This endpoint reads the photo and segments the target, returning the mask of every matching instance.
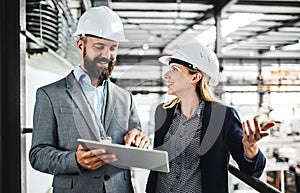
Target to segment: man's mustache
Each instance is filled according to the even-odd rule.
[[[113,60],[102,57],[99,57],[101,58],[96,58],[95,57],[94,62],[104,64],[108,63],[108,64]]]

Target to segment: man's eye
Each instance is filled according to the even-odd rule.
[[[111,47],[110,50],[112,51],[114,51],[118,48],[114,47]]]
[[[103,47],[105,46],[95,45],[95,47],[97,50],[101,50],[105,48]]]

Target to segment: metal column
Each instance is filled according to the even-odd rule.
[[[0,116],[0,186],[0,192],[21,193],[21,176],[20,141],[20,44],[20,32],[19,28],[20,4],[19,0],[11,0],[7,1],[2,1],[0,5],[0,19],[1,27],[0,34],[1,38],[0,43],[1,46],[0,51],[0,94],[1,92],[0,101],[0,107],[1,111]]]

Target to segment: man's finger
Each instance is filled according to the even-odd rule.
[[[132,144],[134,142],[135,138],[135,134],[127,133],[125,137],[125,145],[127,145],[127,146]]]

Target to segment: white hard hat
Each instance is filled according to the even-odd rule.
[[[84,35],[92,35],[98,37],[107,39],[119,42],[126,42],[128,41],[125,37],[123,26],[123,24],[120,18],[116,13],[106,6],[101,6],[97,7],[92,7],[85,11],[79,19],[76,32],[74,34],[75,36]]]
[[[159,61],[165,64],[169,65],[170,61],[176,62],[185,66],[192,69],[197,69],[205,73],[208,77],[208,84],[211,86],[215,86],[218,84],[219,72],[219,63],[217,57],[215,53],[205,46],[199,43],[188,43],[183,46],[178,50],[171,56],[163,56],[159,58]]]

